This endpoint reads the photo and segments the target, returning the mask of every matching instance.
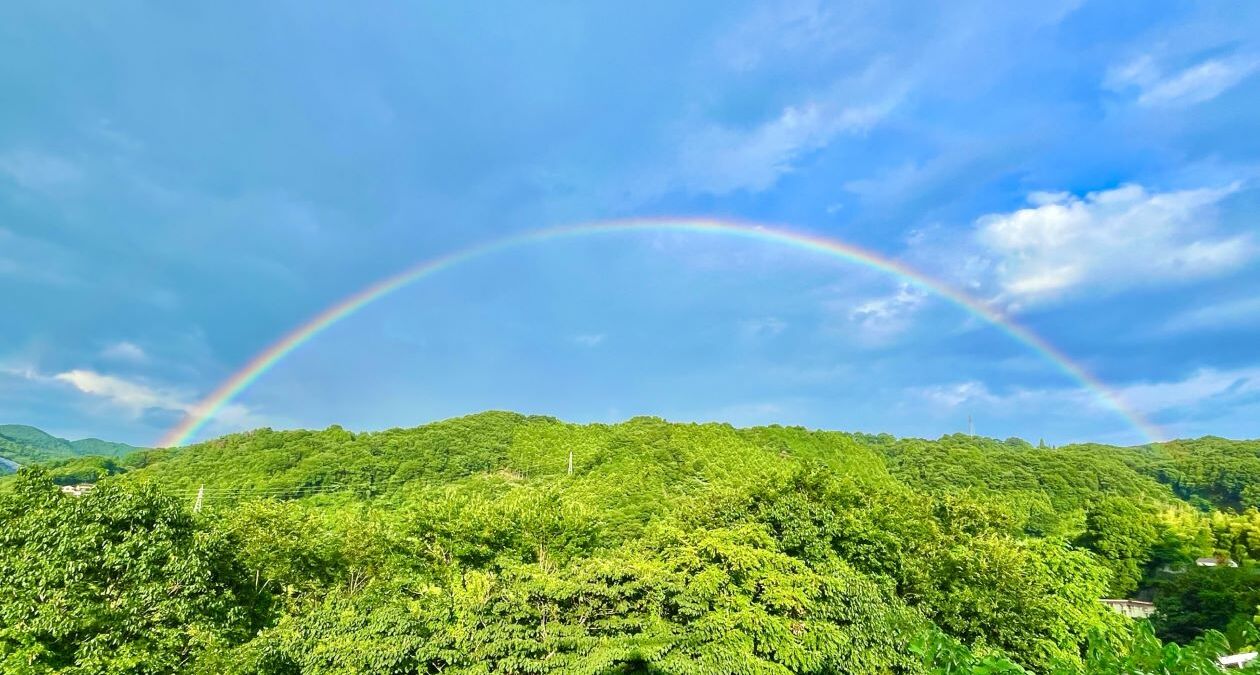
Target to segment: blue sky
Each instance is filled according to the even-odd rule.
[[[0,421],[33,424],[59,434],[151,443],[254,353],[339,298],[418,261],[491,238],[543,227],[613,218],[684,215],[773,223],[866,246],[970,292],[1045,337],[1174,436],[1260,437],[1260,4],[1162,2],[1005,3],[649,3],[462,6],[406,3],[372,7],[310,3],[5,3],[0,18]],[[1060,441],[1141,441],[1131,426],[1043,358],[947,302],[865,268],[746,241],[650,234],[567,240],[480,259],[393,294],[304,346],[243,394],[205,433],[261,426],[387,428],[502,407],[577,421],[614,421],[646,413],[671,419],[790,424],[932,437],[965,429],[971,414],[980,434]]]

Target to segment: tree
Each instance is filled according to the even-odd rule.
[[[1208,630],[1225,631],[1232,620],[1240,616],[1251,618],[1260,602],[1260,575],[1250,564],[1238,568],[1222,567],[1191,567],[1182,573],[1171,576],[1158,584],[1155,598],[1156,612],[1151,619],[1160,638],[1185,645]]]
[[[1085,530],[1077,539],[1075,543],[1092,551],[1100,556],[1113,575],[1107,593],[1113,597],[1125,597],[1138,588],[1144,575],[1144,568],[1159,540],[1154,516],[1140,508],[1128,499],[1109,496],[1101,499],[1090,506],[1086,512]]]
[[[378,432],[257,430],[186,447],[136,453],[118,461],[87,459],[0,480],[0,560],[0,673],[157,673],[284,675],[303,673],[880,673],[1203,673],[1226,646],[1243,652],[1260,640],[1250,622],[1257,602],[1249,576],[1222,568],[1177,574],[1159,599],[1161,628],[1184,645],[1167,642],[1098,603],[1100,597],[1130,592],[1164,567],[1217,550],[1244,562],[1260,551],[1260,512],[1217,510],[1208,499],[1248,501],[1247,467],[1260,445],[1211,439],[1129,448],[1078,446],[1055,448],[954,434],[935,441],[777,427],[739,429],[723,424],[673,424],[654,418],[587,426],[507,413],[486,413],[419,427]],[[97,491],[80,499],[61,494],[52,482],[99,479]],[[162,493],[191,495],[205,482],[207,506],[196,516]]]
[[[185,668],[208,648],[247,641],[264,618],[268,598],[254,593],[233,553],[233,542],[199,526],[189,513],[151,487],[127,489],[105,484],[80,499],[62,494],[44,472],[23,469],[12,494],[0,497],[0,626],[0,671],[15,673],[171,673]]]
[[[1208,631],[1194,643],[1184,647],[1173,644],[1164,644],[1155,634],[1149,622],[1140,620],[1135,626],[1129,639],[1119,644],[1098,634],[1092,635],[1086,657],[1086,673],[1113,673],[1117,675],[1147,675],[1155,673],[1171,675],[1218,675],[1223,671],[1216,661],[1219,656],[1229,653],[1229,647],[1224,636],[1215,631]],[[1248,667],[1245,672],[1257,672],[1255,667]]]

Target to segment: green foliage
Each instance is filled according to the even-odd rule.
[[[55,437],[34,427],[22,425],[0,425],[0,461],[0,473],[6,473],[15,469],[14,465],[31,465],[93,455],[118,457],[137,449],[131,446],[94,439],[71,441]]]
[[[112,458],[96,456],[90,456],[51,463],[44,466],[47,473],[57,485],[69,485],[85,483],[95,483],[103,478],[125,472],[124,467],[116,460]]]
[[[383,432],[257,430],[187,447],[134,452],[123,457],[72,457],[3,481],[0,511],[0,671],[19,673],[775,673],[1199,673],[1225,650],[1254,646],[1256,602],[1249,566],[1170,573],[1213,551],[1245,562],[1260,553],[1260,512],[1204,510],[1210,501],[1237,507],[1221,471],[1195,471],[1195,458],[1244,460],[1246,452],[1216,438],[1139,448],[1057,447],[956,435],[932,441],[776,427],[737,429],[725,424],[673,424],[648,416],[617,424],[574,425],[547,418],[495,412]],[[1149,592],[1157,581],[1160,636],[1106,608],[1098,599]],[[56,484],[96,482],[96,490],[79,499],[60,492]],[[194,496],[204,485],[203,510],[191,514]]]
[[[55,445],[50,446],[29,444],[0,434],[0,456],[8,461],[0,464],[0,471],[10,472],[17,470],[11,465],[29,465],[62,459],[73,455],[73,449],[68,443],[63,447]],[[10,428],[15,425],[10,425],[3,428]]]
[[[1149,503],[1171,503],[1176,501],[1172,491],[1153,477],[1136,470],[1126,459],[1132,461],[1137,451],[1103,446],[1069,446],[1053,449],[1035,447],[1023,442],[999,441],[956,434],[934,441],[872,437],[861,437],[883,453],[894,476],[916,489],[938,494],[967,490],[979,494],[989,494],[1010,505],[1024,532],[1038,536],[1069,536],[1082,530],[1084,512],[1092,502],[1105,495]]]
[[[938,630],[932,630],[924,632],[915,638],[910,647],[910,651],[921,659],[925,668],[934,675],[1026,675],[1028,671],[999,653],[983,653],[978,655],[958,640]]]
[[[244,641],[258,626],[258,611],[267,604],[248,589],[242,570],[232,557],[233,541],[198,527],[188,513],[153,489],[129,491],[106,485],[79,499],[62,494],[44,473],[23,469],[14,493],[0,498],[0,577],[6,581],[0,587],[0,669],[7,673],[174,673],[202,651],[222,643]]]
[[[1196,558],[1206,556],[1213,552],[1215,544],[1214,532],[1210,520],[1200,512],[1186,505],[1181,505],[1162,510],[1157,516],[1156,528],[1158,535],[1158,542],[1151,551],[1151,567],[1155,569],[1181,569],[1192,563]]]
[[[1260,507],[1260,441],[1235,441],[1214,437],[1207,437],[1191,441],[1175,441],[1158,446],[1160,458],[1153,469],[1183,497],[1203,499],[1214,505],[1240,509]]]
[[[1190,645],[1164,644],[1154,633],[1149,622],[1140,621],[1118,641],[1116,634],[1106,636],[1098,631],[1089,637],[1083,672],[1116,675],[1219,675],[1222,671],[1216,659],[1235,650],[1224,635],[1211,630]],[[936,675],[987,675],[1003,673],[1024,674],[1028,672],[1000,654],[980,649],[977,654],[960,642],[938,631],[929,631],[920,635],[911,645],[911,650],[920,657],[928,671]],[[1045,671],[1056,675],[1080,672],[1077,665],[1060,663]],[[1260,665],[1251,665],[1241,671],[1229,672],[1260,673]]]
[[[1189,642],[1208,630],[1225,631],[1236,618],[1250,619],[1256,613],[1260,600],[1260,572],[1249,564],[1238,568],[1224,567],[1189,567],[1183,572],[1169,576],[1158,584],[1155,600],[1157,610],[1152,620],[1159,637],[1184,644]]]
[[[1013,541],[1003,538],[985,537],[948,548],[933,576],[940,584],[927,599],[933,620],[946,631],[967,641],[982,641],[1002,649],[1024,665],[1040,671],[1057,662],[1075,662],[1078,647],[1093,629],[1111,630],[1120,621],[1097,601],[1105,590],[1106,574],[1088,555],[1043,540]]]
[[[1106,563],[1113,575],[1108,592],[1113,597],[1125,597],[1139,587],[1144,575],[1144,570],[1159,540],[1155,515],[1140,508],[1130,500],[1118,497],[1108,496],[1089,506],[1086,512],[1085,530],[1077,539],[1076,543],[1098,554]]]
[[[693,532],[662,528],[643,540],[556,569],[545,563],[509,564],[497,572],[466,572],[458,584],[445,586],[418,581],[385,589],[368,603],[340,591],[306,613],[288,617],[244,651],[257,667],[309,673],[358,672],[555,672],[572,673],[643,672],[678,673],[880,673],[912,667],[900,649],[921,620],[874,583],[841,563],[817,570],[776,550],[774,539],[758,527],[748,526]]]
[[[1235,560],[1260,560],[1260,512],[1252,507],[1241,513],[1221,512],[1211,513],[1209,521],[1214,549],[1222,554]]]
[[[1150,674],[1187,675],[1219,675],[1222,671],[1215,659],[1231,652],[1224,636],[1215,631],[1209,631],[1193,643],[1184,647],[1171,643],[1165,644],[1156,636],[1149,622],[1143,621],[1136,624],[1129,640],[1119,645],[1098,635],[1091,636],[1086,663],[1086,673],[1115,673],[1121,675],[1146,675]],[[1255,666],[1247,668],[1245,672],[1258,672]]]
[[[900,597],[950,633],[969,641],[986,640],[1031,667],[1043,667],[1054,661],[1071,660],[1091,629],[1115,625],[1116,619],[1100,603],[1108,576],[1092,556],[1055,542],[1016,539],[1005,533],[1010,524],[1010,515],[965,497],[933,498],[902,491],[881,492],[826,472],[810,471],[799,473],[792,481],[755,496],[750,503],[729,510],[747,512],[766,523],[787,552],[808,561],[841,560],[874,577],[889,579]]]
[[[64,450],[68,452],[71,446],[69,442],[51,435],[32,426],[7,424],[8,425],[0,425],[0,435],[11,442],[18,443],[33,448],[52,451]]]

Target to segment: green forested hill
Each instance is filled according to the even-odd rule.
[[[0,426],[0,435],[5,437],[12,441],[37,448],[69,450],[70,446],[69,442],[46,433],[34,427],[23,425],[9,424]]]
[[[0,425],[0,456],[20,464],[26,464],[56,460],[75,455],[72,447],[68,441],[52,436],[36,428],[23,425]]]
[[[135,451],[139,448],[127,444],[91,438],[70,441],[76,455],[84,456],[121,456]]]
[[[99,440],[94,438],[70,441],[53,436],[32,426],[8,424],[0,426],[0,459],[11,460],[7,462],[0,462],[0,473],[6,473],[10,471],[9,463],[21,465],[51,462],[85,456],[121,456],[138,449],[133,446]]]
[[[80,459],[8,478],[0,495],[0,576],[10,580],[0,593],[0,672],[405,673],[781,673],[1214,672],[1213,656],[1260,643],[1252,623],[1260,593],[1250,562],[1260,557],[1260,514],[1247,508],[1247,467],[1260,458],[1260,443],[1204,439],[1135,449],[1088,445],[1055,448],[957,435],[933,441],[777,427],[739,429],[720,424],[672,424],[652,417],[591,426],[498,412],[383,432],[257,430],[182,448],[135,452],[120,460]],[[1154,630],[1106,609],[1100,597],[1155,596]],[[101,476],[97,489],[81,499],[62,495],[52,482],[72,473]],[[1242,567],[1175,574],[1201,555],[1234,559]],[[191,513],[200,488],[202,510]]]

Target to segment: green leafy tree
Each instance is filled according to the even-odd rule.
[[[954,434],[934,441],[773,426],[741,430],[725,424],[674,424],[648,416],[617,424],[569,424],[551,418],[491,412],[405,429],[358,434],[336,426],[318,431],[252,431],[186,447],[132,453],[120,459],[77,458],[40,473],[0,481],[0,672],[285,674],[314,673],[872,673],[1202,673],[1224,649],[1244,651],[1258,642],[1251,621],[1257,606],[1245,574],[1222,568],[1169,575],[1197,556],[1218,552],[1245,563],[1260,551],[1251,469],[1260,444],[1210,438],[1129,448],[1083,445],[1055,448]],[[1097,599],[1145,589],[1162,577],[1157,624],[1169,642],[1104,607]],[[53,483],[97,480],[97,491],[81,499],[63,495]],[[204,508],[196,515],[186,511],[205,484]]]
[[[934,675],[1027,675],[1027,670],[999,653],[986,653],[978,655],[961,642],[937,629],[932,629],[917,636],[910,646],[910,651],[921,659],[924,667]]]
[[[1119,675],[1218,675],[1223,671],[1215,659],[1230,652],[1225,636],[1215,631],[1209,631],[1193,643],[1184,647],[1174,644],[1164,644],[1156,635],[1149,622],[1141,621],[1135,625],[1130,639],[1120,644],[1097,635],[1092,636],[1086,658],[1086,673],[1115,673]],[[1249,667],[1246,672],[1257,672],[1254,667]]]
[[[1260,601],[1260,575],[1254,567],[1246,565],[1238,568],[1222,567],[1192,567],[1179,574],[1172,575],[1158,584],[1155,597],[1156,611],[1152,620],[1158,635],[1165,640],[1186,644],[1208,630],[1225,631],[1233,620],[1239,617],[1249,618],[1255,614]]]
[[[129,490],[107,484],[81,498],[64,495],[42,471],[22,470],[13,493],[0,497],[0,626],[0,670],[7,673],[172,673],[190,666],[205,649],[247,640],[262,620],[267,598],[254,594],[233,554],[235,543],[202,528],[172,500],[151,487]]]
[[[905,655],[904,646],[923,621],[874,582],[839,562],[817,570],[781,552],[764,528],[747,526],[698,532],[661,528],[647,538],[559,568],[539,563],[510,563],[497,574],[469,571],[447,586],[416,581],[409,585],[369,590],[370,602],[360,602],[340,592],[309,611],[287,618],[238,653],[254,668],[309,673],[391,672],[552,672],[575,673],[640,672],[671,673],[882,673],[913,670],[914,662]]]
[[[1086,512],[1085,530],[1076,540],[1076,545],[1085,547],[1099,555],[1113,575],[1107,592],[1114,597],[1125,597],[1139,587],[1144,576],[1145,567],[1159,541],[1159,536],[1154,515],[1144,510],[1128,499],[1107,496],[1091,505]]]

